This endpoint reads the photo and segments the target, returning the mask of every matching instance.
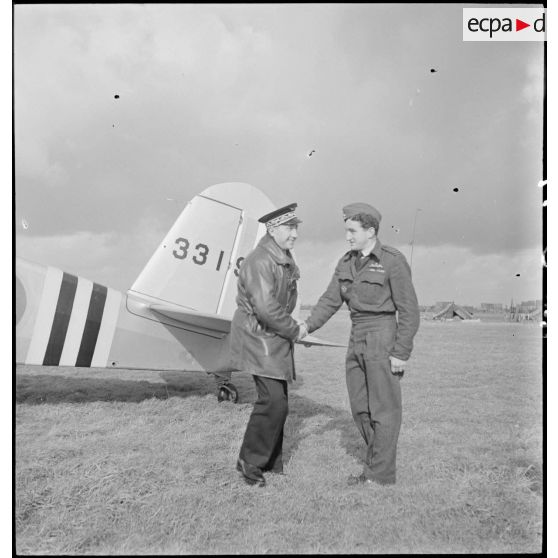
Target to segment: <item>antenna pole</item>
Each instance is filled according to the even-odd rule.
[[[412,268],[413,255],[414,245],[415,235],[416,225],[418,214],[418,212],[422,209],[418,208],[417,207],[415,214],[412,237],[411,244],[410,266],[411,270]]]

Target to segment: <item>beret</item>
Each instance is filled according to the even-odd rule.
[[[377,209],[370,205],[366,203],[360,202],[355,203],[343,207],[343,219],[350,219],[356,215],[361,213],[369,215],[376,219],[380,224],[381,218],[381,214]]]
[[[295,210],[297,207],[297,203],[292,203],[281,208],[275,210],[259,218],[258,221],[265,224],[267,228],[285,224],[297,224],[302,222],[295,214]]]

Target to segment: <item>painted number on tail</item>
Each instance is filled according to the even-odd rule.
[[[190,242],[186,238],[180,237],[175,240],[176,248],[172,251],[173,256],[178,259],[183,260],[187,258],[190,246]],[[207,262],[210,251],[209,247],[206,244],[200,243],[193,248],[198,251],[192,258],[193,262],[198,265],[203,265]],[[216,266],[216,271],[220,270],[223,258],[225,252],[221,249]],[[237,277],[239,269],[244,257],[239,257],[236,262],[236,266],[234,272]]]
[[[172,252],[175,258],[180,259],[186,259],[190,245],[189,241],[186,239],[181,237],[176,239],[175,244],[178,246]],[[195,246],[195,248],[198,252],[192,258],[194,262],[198,265],[203,265],[206,263],[209,252],[208,246],[202,243],[200,243]]]
[[[183,238],[177,238],[175,242],[178,248],[173,251],[173,255],[178,259],[185,259],[187,256],[189,245],[188,240]]]

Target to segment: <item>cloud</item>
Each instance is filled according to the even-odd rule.
[[[521,98],[528,106],[527,117],[538,125],[542,127],[542,105],[544,97],[544,67],[541,63],[541,52],[532,55],[525,65],[525,79],[524,84],[521,90]],[[542,42],[540,47],[542,50]]]
[[[516,301],[542,299],[542,269],[541,260],[542,252],[532,249],[525,249],[512,254],[500,253],[476,254],[468,248],[447,244],[439,246],[426,246],[418,244],[414,247],[412,265],[413,280],[420,305],[431,305],[438,301],[447,301],[452,300],[460,304],[479,305],[483,302],[499,302],[507,304],[512,298]],[[347,245],[341,240],[330,242],[321,242],[298,240],[296,248],[297,263],[301,269],[300,293],[304,304],[314,304],[325,290],[331,278],[338,260],[347,250]],[[409,250],[399,246],[410,263]]]
[[[141,219],[154,211],[163,213],[161,222],[168,217],[156,191],[160,189],[185,202],[205,186],[247,174],[268,175],[276,160],[271,156],[270,143],[284,136],[286,144],[293,119],[274,101],[282,96],[272,88],[280,78],[269,60],[271,45],[268,35],[245,23],[228,29],[218,12],[181,7],[168,8],[139,6],[65,7],[27,6],[16,10],[16,176],[19,213],[32,216],[35,234],[65,234],[81,228],[97,232],[123,232],[130,225],[118,215],[124,205],[130,218]],[[272,76],[267,87],[253,85],[265,75]],[[95,213],[96,221],[85,218],[92,207],[103,207]],[[48,212],[37,200],[47,200]],[[38,83],[42,93],[37,96]]]
[[[126,234],[98,233],[83,231],[66,235],[34,236],[27,235],[23,227],[16,233],[16,252],[18,256],[43,265],[57,267],[69,273],[75,274],[121,291],[126,291],[132,284],[155,250],[167,231],[158,228],[157,224],[147,218]],[[33,227],[31,222],[29,228]]]
[[[541,245],[540,189],[535,188],[541,174],[539,77],[544,64],[540,44],[464,44],[454,22],[461,22],[461,9],[454,6],[426,10],[425,6],[337,5],[79,5],[16,5],[14,26],[16,222],[28,221],[25,238],[72,238],[83,233],[116,245],[148,219],[158,231],[168,229],[185,203],[209,184],[241,180],[262,189],[277,205],[298,201],[306,240],[324,248],[342,235],[340,209],[347,203],[364,200],[377,206],[384,216],[381,230],[384,240],[409,252],[409,241],[442,250],[445,244],[466,249],[473,255],[503,254],[512,259],[520,250]],[[413,230],[417,207],[423,209]],[[106,252],[122,258],[122,252]]]
[[[513,254],[496,253],[479,255],[466,248],[448,244],[434,247],[417,244],[414,249],[412,263],[413,279],[420,305],[431,305],[438,301],[453,300],[460,304],[479,305],[483,302],[499,302],[508,304],[512,298],[516,301],[542,299],[541,285],[542,277],[541,253],[530,248]],[[26,235],[23,229],[16,236],[16,255],[44,265],[51,265],[125,292],[132,284],[166,233],[157,223],[145,220],[126,234],[105,234],[82,232],[70,235],[58,235],[46,237],[33,237]],[[348,247],[342,237],[335,241],[318,241],[299,239],[294,253],[301,272],[299,291],[303,304],[314,304],[328,286],[339,258],[346,252]],[[410,248],[399,246],[409,262]],[[305,233],[301,227],[301,237]]]
[[[524,249],[512,254],[504,253],[496,253],[476,254],[467,248],[449,245],[434,247],[415,246],[413,262],[413,275],[418,295],[424,305],[437,301],[453,300],[458,303],[478,305],[483,302],[501,302],[507,304],[512,298],[516,301],[542,298],[542,269],[541,260],[542,250]]]

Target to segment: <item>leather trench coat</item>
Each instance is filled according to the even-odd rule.
[[[290,315],[295,308],[297,297],[297,281],[300,277],[299,270],[289,251],[283,251],[269,234],[265,234],[256,247],[246,258],[240,268],[238,280],[237,308],[233,317],[230,336],[231,358],[231,369],[236,370],[243,370],[255,375],[290,381],[295,379],[293,344],[299,334],[299,325]]]

